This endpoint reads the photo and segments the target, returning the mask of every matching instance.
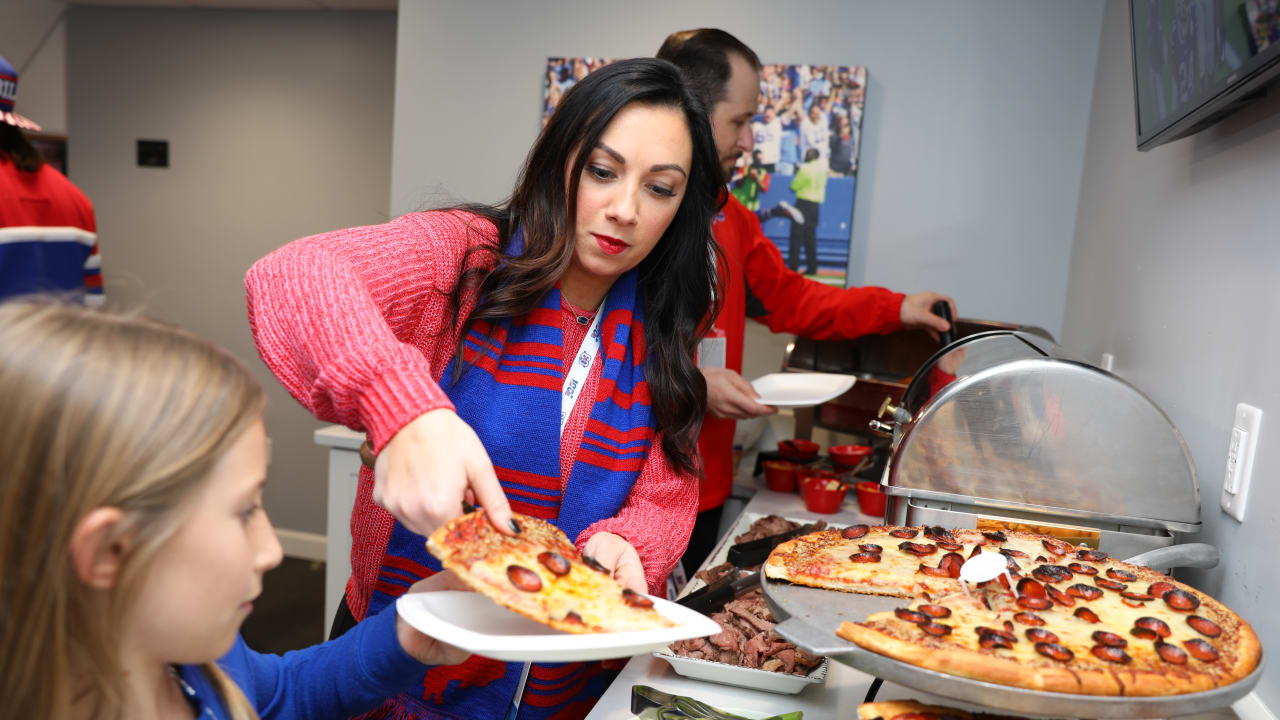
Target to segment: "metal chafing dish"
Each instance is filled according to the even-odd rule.
[[[956,527],[1030,527],[1098,547],[1114,556],[1155,568],[1216,566],[1217,548],[1199,543],[1175,545],[1175,533],[1196,533],[1201,525],[1197,474],[1184,440],[1165,414],[1144,394],[1120,378],[1075,358],[1039,332],[999,329],[965,336],[935,352],[914,374],[899,399],[892,395],[884,399],[872,429],[893,439],[880,486],[888,496],[886,524]],[[1043,692],[993,684],[927,670],[864,650],[833,634],[840,624],[903,605],[902,599],[820,590],[762,578],[765,599],[780,623],[775,632],[800,647],[896,683],[967,702],[1030,715],[1099,718],[1154,718],[1195,713],[1225,707],[1248,693],[1261,677],[1262,663],[1246,679],[1214,690],[1166,697],[1107,697]]]
[[[881,483],[888,500],[885,520],[892,524],[976,527],[984,523],[1020,523],[1046,529],[1060,528],[1064,538],[1087,542],[1117,557],[1126,557],[1175,543],[1174,533],[1196,533],[1200,527],[1200,501],[1196,469],[1183,438],[1164,413],[1147,396],[1117,376],[1083,362],[1043,337],[1020,331],[994,331],[965,337],[936,352],[915,375],[898,405],[886,399],[875,428],[893,437],[892,450]]]

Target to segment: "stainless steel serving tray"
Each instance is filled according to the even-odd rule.
[[[808,652],[825,656],[890,682],[973,704],[1040,717],[1067,717],[1109,719],[1136,718],[1161,718],[1205,712],[1225,707],[1248,694],[1257,684],[1263,671],[1265,655],[1249,676],[1233,684],[1207,691],[1170,696],[1150,697],[1096,696],[1038,691],[995,684],[928,670],[868,651],[835,635],[834,630],[844,621],[859,621],[874,613],[893,609],[909,602],[903,598],[862,595],[817,589],[770,580],[761,573],[764,598],[776,618],[781,619],[774,632]]]

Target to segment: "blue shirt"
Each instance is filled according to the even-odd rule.
[[[396,611],[393,603],[380,613],[360,622],[338,639],[280,656],[258,653],[249,649],[238,635],[232,649],[217,663],[241,689],[263,720],[277,720],[315,718],[344,718],[364,713],[377,707],[386,699],[409,689],[421,676],[425,666],[404,652],[395,633]],[[200,720],[225,720],[230,717],[223,700],[197,666],[178,667],[179,676]]]

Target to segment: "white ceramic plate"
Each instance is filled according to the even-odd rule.
[[[758,401],[762,404],[778,407],[809,407],[817,405],[839,396],[847,391],[854,385],[855,377],[850,375],[827,373],[772,373],[753,380],[752,385],[760,397]]]
[[[411,625],[422,632],[461,649],[496,660],[522,662],[576,662],[626,657],[652,652],[679,640],[708,636],[721,632],[718,623],[699,613],[661,598],[651,597],[659,614],[676,623],[676,627],[645,631],[583,634],[563,633],[536,622],[500,606],[478,593],[463,591],[441,591],[403,595],[396,602],[397,612]]]

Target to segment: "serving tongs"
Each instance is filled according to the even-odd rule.
[[[727,555],[727,560],[738,568],[762,564],[776,546],[789,540],[825,527],[825,521],[818,521],[786,532],[734,545],[729,548]]]
[[[642,718],[654,718],[658,720],[749,720],[742,716],[726,712],[689,696],[673,695],[645,685],[633,685],[630,712]],[[801,710],[768,717],[763,720],[802,720],[803,714]]]
[[[711,583],[674,602],[705,615],[742,594],[759,585],[759,575],[755,572],[745,572],[740,568],[736,568]]]

